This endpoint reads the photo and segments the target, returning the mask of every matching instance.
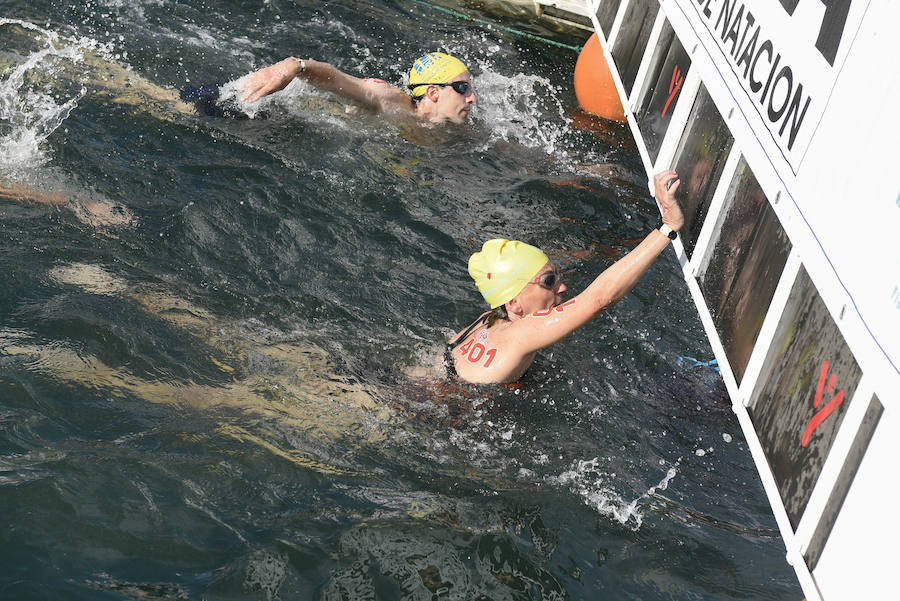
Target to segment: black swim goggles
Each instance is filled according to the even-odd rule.
[[[540,277],[533,278],[528,282],[541,286],[541,287],[554,292],[561,283],[561,278],[556,271],[543,273]]]
[[[435,86],[444,87],[448,86],[452,87],[454,91],[463,96],[467,95],[469,91],[473,91],[472,85],[466,81],[452,81],[454,82],[442,83],[423,83],[409,84],[407,87],[411,90],[423,86]]]

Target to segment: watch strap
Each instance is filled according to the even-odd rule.
[[[669,239],[673,240],[677,238],[677,231],[673,230],[670,226],[666,224],[662,224],[658,229],[662,234],[666,235]]]

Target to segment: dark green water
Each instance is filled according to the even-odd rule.
[[[489,237],[522,238],[546,249],[576,291],[656,224],[642,169],[624,128],[574,128],[573,53],[402,1],[196,2],[101,0],[83,3],[11,0],[1,10],[0,53],[0,185],[23,185],[52,204],[0,198],[0,515],[0,599],[511,599],[800,599],[799,589],[723,386],[714,372],[680,366],[678,356],[711,357],[673,253],[666,252],[629,297],[566,342],[542,353],[520,388],[466,388],[407,373],[428,366],[448,335],[481,313],[481,300],[465,270],[466,258]],[[327,60],[357,76],[379,76],[398,86],[414,58],[435,49],[453,52],[471,66],[480,100],[469,127],[439,129],[425,142],[301,84],[268,101],[256,119],[208,119],[175,112],[104,79],[115,64],[160,87],[228,81],[290,54]],[[615,165],[610,175],[591,174],[589,165]],[[541,34],[533,23],[512,24]]]

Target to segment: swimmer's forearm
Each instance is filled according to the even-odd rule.
[[[311,59],[305,60],[290,57],[275,64],[250,74],[242,86],[243,100],[253,102],[285,88],[294,78],[303,79],[318,87],[340,95],[365,102],[366,98],[361,98],[361,81],[344,73],[327,63]]]
[[[580,296],[586,296],[591,302],[595,303],[597,312],[603,311],[615,304],[634,287],[664,249],[668,246],[670,239],[656,228],[635,248],[599,275]]]
[[[654,229],[640,244],[598,276],[577,298],[586,300],[587,310],[579,315],[585,322],[615,304],[635,286],[663,250],[668,246],[670,239],[658,229]],[[683,226],[684,220],[682,211],[675,198],[675,193],[680,183],[677,174],[671,170],[665,170],[653,176],[655,195],[663,216],[663,222],[677,232]]]
[[[318,87],[334,92],[340,92],[340,76],[345,74],[329,63],[310,59],[301,60],[291,56],[291,60],[294,67],[295,77],[306,81]]]

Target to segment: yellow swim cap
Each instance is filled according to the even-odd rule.
[[[481,251],[473,254],[468,261],[468,271],[483,296],[492,309],[497,307],[514,298],[550,259],[538,248],[519,241],[512,241],[504,239],[492,239],[484,243]]]
[[[415,99],[425,94],[427,87],[419,84],[440,84],[447,83],[468,69],[460,60],[447,54],[438,52],[432,52],[416,60],[409,73],[409,86]]]

